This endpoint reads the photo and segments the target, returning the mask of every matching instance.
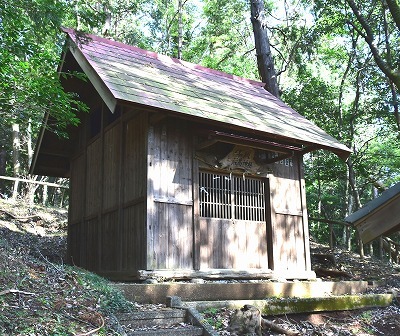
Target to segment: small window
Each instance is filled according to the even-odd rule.
[[[207,217],[225,219],[232,219],[254,221],[265,221],[265,180],[261,179],[252,178],[245,176],[238,176],[230,174],[218,174],[207,172],[200,172],[200,178],[199,182],[200,190],[200,216]]]

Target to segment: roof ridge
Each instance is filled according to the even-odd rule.
[[[216,75],[240,82],[247,83],[256,86],[265,86],[265,83],[258,81],[231,74],[218,70],[212,69],[201,65],[171,57],[156,52],[143,49],[136,46],[126,44],[122,42],[117,41],[95,35],[94,34],[82,33],[82,35],[87,36],[94,41],[102,42],[107,44],[136,52],[153,58],[162,61],[168,60],[186,67],[192,70],[201,71],[206,73],[210,73]],[[69,35],[69,36],[74,37],[81,33],[71,28],[62,27],[61,30]],[[266,90],[265,91],[273,97],[275,97]]]

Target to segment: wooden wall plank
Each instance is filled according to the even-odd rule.
[[[97,254],[100,248],[99,243],[99,231],[100,227],[98,224],[98,217],[90,220],[85,220],[80,226],[80,235],[79,239],[80,249],[80,258],[79,265],[82,267],[91,271],[99,271],[99,259],[97,258]]]
[[[296,271],[304,271],[306,267],[307,252],[306,252],[304,239],[307,232],[304,221],[304,213],[305,195],[302,190],[301,175],[300,169],[302,165],[297,156],[280,162],[275,163],[274,174],[270,176],[271,208],[272,217],[271,221],[272,248],[270,259],[270,264],[274,271],[293,271],[295,276]]]
[[[304,246],[303,247],[304,253],[305,271],[311,271],[311,262],[310,241],[309,230],[308,215],[306,199],[306,188],[304,174],[304,169],[303,158],[299,156],[298,160],[300,189],[301,194],[302,210],[302,222],[303,242]]]
[[[92,216],[98,213],[100,209],[101,205],[101,195],[102,189],[101,176],[102,168],[100,162],[102,162],[102,145],[101,138],[98,138],[88,146],[87,149],[86,163],[87,167],[86,182],[86,191],[85,214],[86,217]],[[81,188],[85,187],[83,183],[80,187]]]
[[[85,168],[85,164],[84,155],[82,154],[71,161],[70,191],[69,204],[69,221],[71,224],[81,220],[84,215],[84,207],[85,203],[84,199],[85,191],[81,189],[85,186],[85,174],[83,174]]]
[[[145,202],[143,201],[132,206],[125,208],[124,211],[123,225],[121,230],[121,234],[120,238],[122,255],[122,271],[127,272],[129,271],[135,275],[137,270],[146,268],[146,260],[145,217],[146,219],[145,210]]]
[[[265,222],[253,222],[238,220],[224,220],[213,218],[200,218],[200,269],[230,269],[228,268],[238,269],[258,268],[267,269],[268,265],[267,231]]]
[[[119,251],[121,247],[121,227],[118,223],[118,210],[116,210],[102,215],[101,239],[101,259],[99,268],[101,272],[114,271],[120,271],[118,259],[119,255]]]
[[[122,209],[121,230],[121,247],[120,251],[121,265],[121,269],[125,272],[131,272],[134,274],[137,270],[146,268],[146,251],[147,247],[146,240],[146,217],[145,200],[147,184],[146,158],[147,138],[147,115],[144,113],[138,113],[135,117],[127,120],[124,124],[124,143],[122,165],[123,178],[122,181],[122,198],[123,205]]]
[[[151,270],[156,269],[155,256],[155,245],[154,241],[156,233],[155,231],[156,227],[155,219],[156,217],[156,213],[155,204],[153,200],[155,191],[158,188],[155,184],[159,182],[153,178],[157,172],[155,164],[159,159],[159,151],[156,146],[155,131],[153,126],[149,126],[147,134],[147,147],[146,145],[147,153],[147,185],[146,214],[147,212],[146,221],[146,241],[147,245],[146,252],[146,269]]]
[[[192,187],[192,136],[185,122],[170,121],[165,119],[150,128],[149,132],[148,177],[148,239],[148,269],[179,268],[193,268],[193,210]]]
[[[124,191],[123,196],[125,204],[133,200],[146,195],[146,180],[147,176],[146,167],[146,155],[145,151],[146,147],[147,119],[145,114],[139,114],[138,116],[127,121],[125,125],[125,139],[124,162],[124,181],[123,185]]]
[[[192,217],[193,225],[193,264],[194,262],[193,268],[198,271],[201,267],[200,246],[201,242],[200,237],[200,223],[199,188],[199,163],[195,156],[192,152],[192,178],[193,184],[192,188],[193,206],[193,214],[192,212],[193,218]],[[198,143],[197,136],[193,140],[192,148],[196,148]]]
[[[119,200],[119,171],[121,159],[121,124],[119,123],[107,130],[104,135],[104,156],[103,163],[104,167],[103,184],[103,211],[118,206]]]

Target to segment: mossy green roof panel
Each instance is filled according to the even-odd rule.
[[[88,79],[101,81],[116,100],[137,103],[196,117],[203,118],[234,125],[246,129],[256,130],[291,141],[315,145],[320,148],[330,149],[345,159],[351,151],[345,146],[265,90],[264,83],[245,79],[165,56],[121,43],[91,35],[79,40],[72,30],[65,30],[73,42],[70,48],[77,58],[77,53],[86,62],[92,73],[96,74],[95,78]]]

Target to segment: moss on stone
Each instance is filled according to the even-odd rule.
[[[268,315],[275,315],[293,313],[313,312],[322,311],[349,310],[364,308],[389,306],[393,300],[393,294],[364,294],[362,295],[347,295],[331,297],[308,298],[272,299],[267,299],[262,311],[263,314]]]

